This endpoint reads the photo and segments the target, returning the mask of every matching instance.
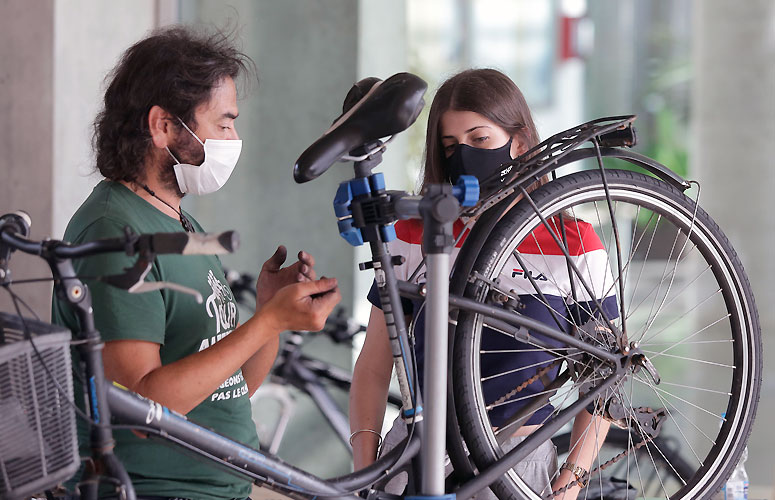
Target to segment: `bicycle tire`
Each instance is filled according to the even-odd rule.
[[[637,172],[606,169],[607,193],[600,170],[576,172],[548,183],[529,195],[536,207],[523,199],[497,223],[469,270],[459,269],[468,281],[464,296],[482,302],[490,301],[494,282],[510,262],[511,254],[542,224],[536,210],[549,222],[563,220],[565,227],[586,220],[594,230],[607,253],[611,281],[602,283],[615,291],[616,311],[624,310],[630,340],[637,340],[644,354],[650,358],[662,379],[659,386],[649,382],[643,371],[630,373],[594,408],[595,412],[614,395],[623,401],[627,415],[636,415],[635,408],[665,407],[666,413],[659,435],[677,438],[692,473],[670,489],[662,484],[660,496],[667,498],[706,498],[720,488],[736,464],[750,432],[759,397],[762,361],[760,329],[751,287],[736,253],[716,224],[694,201],[666,182]],[[483,327],[484,318],[476,313],[459,312],[453,356],[453,379],[456,408],[462,434],[478,470],[482,470],[503,455],[489,416],[495,406],[484,397],[481,368],[491,365],[483,357],[498,353],[480,352],[484,335],[501,335]],[[552,497],[551,491],[535,492],[511,470],[490,486],[500,499]],[[551,418],[574,401],[584,379],[579,376],[552,396]],[[627,455],[627,481],[642,495],[637,476],[652,465],[639,463]],[[593,340],[613,352],[615,340],[601,335]],[[650,457],[661,452],[650,441],[643,445]],[[611,215],[621,233],[618,253]],[[624,297],[619,292],[619,269],[623,269]],[[578,287],[592,281],[577,275]],[[611,320],[619,332],[622,326],[620,317]],[[595,474],[601,481],[608,476],[607,469]],[[562,370],[579,364],[564,360]],[[641,439],[630,429],[632,444]],[[592,467],[602,464],[600,456]]]

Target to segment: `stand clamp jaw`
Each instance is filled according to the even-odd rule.
[[[385,182],[383,173],[376,173],[363,177],[359,177],[340,183],[333,201],[333,205],[340,234],[351,246],[359,246],[368,241],[377,241],[388,242],[397,238],[393,224],[399,219],[422,218],[422,211],[427,211],[434,218],[441,217],[451,223],[459,216],[459,206],[467,207],[476,205],[479,197],[479,181],[473,176],[461,176],[456,185],[436,185],[429,187],[424,197],[410,196],[402,191],[389,191],[385,189]]]

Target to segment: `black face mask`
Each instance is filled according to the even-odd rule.
[[[494,149],[487,149],[477,148],[464,144],[458,144],[451,156],[445,158],[444,163],[447,180],[455,184],[461,175],[473,175],[481,182],[493,175],[500,170],[502,164],[512,161],[510,151],[512,143],[512,139],[510,139],[504,146]]]

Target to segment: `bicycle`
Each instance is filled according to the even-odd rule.
[[[533,492],[509,469],[584,407],[627,430],[629,443],[612,460],[627,463],[626,481],[645,483],[641,478],[659,470],[658,461],[665,461],[680,482],[669,489],[660,481],[662,496],[697,499],[718,490],[737,460],[750,429],[758,399],[761,368],[761,339],[755,305],[742,265],[718,227],[685,192],[692,186],[662,165],[625,148],[635,145],[634,115],[594,120],[550,137],[482,182],[483,198],[461,214],[478,219],[464,243],[451,276],[449,306],[460,309],[450,341],[453,363],[448,447],[456,470],[470,477],[474,470],[465,458],[464,441],[483,480],[456,490],[464,496],[492,478],[499,497],[556,495],[561,492]],[[355,161],[356,180],[342,184],[334,205],[341,233],[350,243],[370,242],[383,304],[397,304],[397,295],[391,289],[390,257],[379,246],[389,237],[385,224],[416,211],[418,199],[385,190],[380,177],[369,174],[385,145],[376,141],[344,158]],[[484,395],[482,367],[491,353],[481,351],[487,329],[510,335],[558,360],[541,368],[531,383],[557,371],[536,396],[496,432],[488,419],[492,409],[518,401],[519,387],[494,402]],[[592,321],[562,320],[560,311],[552,310],[557,327],[571,335],[562,335],[519,317],[520,297],[506,284],[499,283],[504,268],[529,283],[533,297],[552,309],[536,282],[559,282],[557,277],[535,270],[542,262],[524,261],[519,246],[534,245],[537,229],[549,233],[556,256],[539,252],[543,260],[560,258],[571,279],[567,302]],[[347,114],[299,158],[294,174],[300,183],[316,178],[353,146],[389,136],[361,119],[362,135],[346,126]],[[581,274],[569,252],[567,232],[580,230],[578,221],[586,218],[603,243],[610,280],[594,284],[591,273]],[[429,316],[438,329],[427,336],[443,338],[447,315],[444,285],[429,278],[426,286],[399,282],[401,294],[414,298],[441,296]],[[556,408],[540,429],[507,454],[500,443],[550,400]],[[654,443],[660,433],[680,440],[689,470],[672,464]],[[440,246],[425,238],[428,272],[441,281],[449,275]],[[598,161],[595,169],[557,176],[557,168],[588,158]],[[696,383],[664,361],[670,357],[695,365]],[[606,296],[615,291],[617,315],[608,315],[598,300],[588,298]],[[391,338],[403,338],[400,314],[388,319]],[[630,170],[611,169],[604,164],[608,157],[629,163]],[[553,180],[530,194],[526,188],[549,174]],[[602,479],[609,464],[599,460],[593,473]],[[394,343],[394,357],[406,351],[400,340]],[[638,450],[647,452],[648,463],[638,463]],[[426,223],[436,237],[450,236]],[[656,273],[656,279],[646,285],[643,276]],[[442,340],[427,350],[436,351],[445,348]],[[536,333],[565,347],[536,339]],[[440,449],[438,436],[426,444]],[[735,415],[719,421],[728,407]],[[358,89],[359,96],[382,90]],[[448,224],[456,215],[437,222]],[[443,392],[443,383],[431,389]],[[412,376],[403,375],[406,387]]]
[[[340,307],[327,320],[324,329],[317,333],[290,331],[284,334],[276,361],[271,370],[269,380],[263,384],[251,398],[253,406],[268,398],[273,399],[279,404],[279,414],[274,427],[259,433],[260,448],[273,454],[278,452],[288,424],[294,412],[295,400],[288,387],[293,387],[310,399],[348,452],[352,452],[349,441],[350,432],[347,415],[333,397],[331,389],[335,388],[343,394],[349,393],[353,373],[330,363],[303,353],[302,346],[305,339],[318,333],[324,336],[334,344],[352,347],[352,338],[366,328],[356,323],[345,315],[344,309]],[[248,274],[230,270],[225,273],[236,301],[249,311],[255,308],[255,286],[256,278]],[[400,396],[390,392],[388,402],[397,408],[401,405]]]
[[[640,483],[639,450],[661,455],[653,440],[663,434],[673,435],[692,452],[691,473],[675,486],[661,485],[661,494],[670,498],[705,498],[721,486],[742,451],[755,414],[761,371],[761,342],[754,302],[742,266],[719,229],[694,201],[681,193],[691,186],[656,162],[621,147],[634,144],[632,117],[600,118],[551,137],[504,167],[504,176],[482,182],[484,196],[477,203],[476,184],[434,186],[420,197],[386,190],[380,175],[371,173],[386,145],[378,140],[401,132],[414,122],[422,106],[426,84],[412,74],[398,74],[368,89],[356,88],[355,104],[299,158],[293,173],[299,182],[315,179],[339,159],[355,160],[355,180],[341,185],[334,203],[340,231],[351,242],[369,241],[374,259],[361,267],[374,269],[389,327],[403,403],[402,415],[411,423],[407,440],[366,469],[330,480],[318,479],[275,458],[218,436],[155,403],[104,382],[88,298],[67,259],[107,251],[135,251],[139,241],[145,241],[144,258],[153,253],[147,239],[167,237],[130,235],[117,241],[70,246],[57,242],[29,242],[18,223],[2,218],[0,238],[5,250],[17,249],[42,256],[50,264],[57,288],[76,308],[85,331],[74,333],[84,354],[86,378],[93,388],[89,395],[96,463],[121,485],[117,491],[127,498],[134,498],[130,480],[106,445],[110,440],[109,417],[176,443],[247,476],[267,487],[297,497],[354,497],[361,491],[372,499],[389,497],[369,487],[413,459],[417,465],[422,496],[445,496],[443,458],[447,416],[451,420],[448,449],[460,481],[451,490],[463,500],[489,485],[502,498],[551,498],[563,492],[533,492],[513,471],[513,466],[585,408],[625,429],[627,441],[616,462],[627,464],[626,482]],[[575,286],[568,299],[577,306],[590,285],[568,254],[566,231],[553,232],[550,221],[567,230],[583,211],[596,219],[610,259],[610,266],[620,317],[608,317],[597,299],[587,312],[593,322],[557,328],[519,315],[519,297],[495,280],[524,239],[543,226],[553,238]],[[482,390],[480,348],[485,325],[552,355],[555,375],[542,368],[534,378],[547,386],[537,400],[521,406],[508,424],[495,429],[489,424],[488,404]],[[389,239],[391,223],[398,217],[424,218],[428,272],[426,285],[396,282],[391,265],[401,257],[388,255],[383,240]],[[419,391],[404,324],[398,289],[405,295],[426,298],[428,312],[426,390],[430,396],[424,400]],[[722,384],[706,376],[706,387],[693,387],[660,363],[670,356],[686,358],[685,347],[698,348],[706,363],[696,363],[726,382]],[[464,213],[480,216],[463,245],[450,283],[447,250],[452,241],[451,223],[461,212],[454,191],[467,207]],[[674,226],[656,286],[644,291],[638,284],[662,225]],[[552,417],[511,451],[504,452],[498,444],[547,401],[553,402]],[[706,312],[714,317],[679,338],[665,336],[669,348],[651,352],[641,347],[652,340],[632,326],[637,321],[647,334],[660,335],[682,321],[684,327]],[[599,169],[560,176],[530,194],[524,188],[563,165],[585,158],[597,158]],[[652,176],[605,168],[603,157],[616,157],[646,169]],[[692,422],[692,440],[686,437],[683,400],[704,416]],[[447,349],[453,352],[451,412],[447,412]],[[83,497],[94,498],[98,476],[92,467],[87,473]],[[515,275],[535,286],[542,277],[522,265]],[[448,348],[449,305],[458,310]],[[641,308],[645,294],[652,309],[642,316],[628,314]],[[678,265],[702,271],[677,278]],[[591,471],[592,480],[601,483],[607,467]],[[659,382],[686,392],[662,394]],[[469,478],[474,469],[462,449],[464,439],[478,474]],[[657,411],[647,405],[649,396],[665,406]],[[687,306],[684,302],[703,290],[711,290]],[[541,339],[553,339],[565,346],[560,348]],[[660,324],[664,310],[673,315]],[[648,389],[635,393],[635,382]],[[636,226],[621,223],[624,216]],[[695,392],[705,399],[698,405]]]

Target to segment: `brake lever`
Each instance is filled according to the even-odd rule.
[[[203,303],[203,297],[197,290],[172,282],[158,281],[160,282],[147,282],[143,281],[128,291],[131,293],[143,293],[163,289],[169,289],[193,296],[198,304]]]
[[[125,272],[121,274],[112,275],[101,277],[100,280],[117,288],[136,294],[165,289],[169,289],[180,292],[185,293],[194,297],[198,304],[202,304],[203,300],[201,293],[196,290],[176,283],[160,281],[156,282],[146,282],[145,278],[150,271],[154,255],[149,249],[143,249],[135,264],[131,267],[125,268]]]

